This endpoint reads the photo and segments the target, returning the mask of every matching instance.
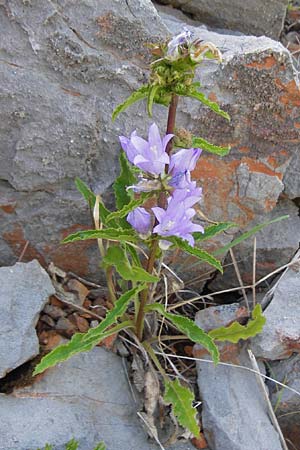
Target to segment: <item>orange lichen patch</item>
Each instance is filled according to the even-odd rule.
[[[220,359],[222,362],[226,362],[235,364],[239,365],[240,363],[239,357],[240,349],[238,344],[228,343],[224,344],[223,343],[220,349]]]
[[[22,261],[30,261],[33,259],[37,259],[41,265],[45,265],[46,262],[42,254],[37,251],[26,239],[24,236],[24,232],[22,226],[19,224],[15,224],[12,230],[3,233],[3,237],[12,250],[16,256],[20,256],[26,245],[26,250],[23,256]]]
[[[96,21],[97,23],[101,28],[101,32],[105,33],[106,34],[111,33],[109,32],[113,31],[112,18],[112,13],[108,13],[102,16],[97,17]],[[97,33],[97,35],[100,35],[100,33]]]
[[[276,205],[276,201],[268,199],[266,199],[264,203],[265,207],[265,212],[269,212],[273,210]]]
[[[243,157],[241,161],[243,163],[247,164],[248,167],[251,172],[256,172],[265,174],[271,176],[277,176],[281,181],[283,177],[283,173],[276,172],[269,167],[267,165],[260,161],[252,159],[248,157]]]
[[[294,127],[298,129],[300,128],[300,123],[298,122],[294,122]]]
[[[238,149],[240,153],[249,153],[251,151],[249,147],[245,146],[241,146],[243,147],[239,147]]]
[[[281,151],[280,149],[280,153],[279,151],[280,155],[285,156],[289,156],[289,154],[287,150],[283,149]]]
[[[284,91],[284,93],[280,96],[279,100],[283,105],[291,107],[299,107],[300,105],[300,90],[295,81],[296,80],[292,80],[286,84],[285,84],[279,79],[275,79],[275,83],[278,87]]]
[[[255,61],[251,63],[244,65],[247,67],[254,68],[260,70],[269,70],[275,66],[276,64],[277,66],[277,60],[272,56],[268,56],[261,62]]]
[[[270,273],[276,269],[278,267],[275,262],[261,261],[257,261],[256,265],[257,267],[260,271],[264,271]]]
[[[4,204],[0,205],[0,209],[4,211],[4,212],[8,214],[12,214],[15,210],[16,206],[16,203],[10,204]]]
[[[214,92],[210,92],[208,96],[209,100],[214,101],[212,102],[217,102],[218,100],[218,99],[215,93]]]
[[[79,92],[72,90],[61,87],[61,88],[64,92],[68,94],[76,97],[81,96],[83,95]]]

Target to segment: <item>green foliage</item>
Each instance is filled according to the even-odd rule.
[[[121,277],[125,280],[130,280],[134,282],[146,282],[151,283],[160,281],[158,280],[160,279],[150,274],[145,270],[141,267],[131,265],[124,250],[119,246],[112,246],[108,248],[107,253],[103,260],[103,264],[110,266],[114,266]]]
[[[95,239],[105,239],[113,241],[122,242],[138,242],[138,238],[136,234],[133,230],[129,229],[124,230],[124,229],[107,228],[102,230],[86,230],[77,232],[70,235],[65,238],[62,242],[67,243],[84,240]]]
[[[112,121],[115,121],[116,117],[130,106],[138,101],[148,97],[148,94],[150,87],[149,85],[143,85],[137,90],[132,93],[124,102],[117,106],[113,112],[112,117]]]
[[[139,292],[145,288],[145,285],[141,285],[123,294],[118,300],[117,300],[113,309],[108,312],[104,320],[95,328],[90,328],[87,333],[80,333],[74,334],[71,340],[67,343],[59,346],[46,355],[36,367],[33,374],[34,375],[41,373],[48,368],[68,359],[72,356],[80,352],[90,350],[100,342],[100,341],[122,329],[132,326],[130,322],[124,322],[105,332],[105,330],[116,322],[118,318],[122,316],[125,312],[128,304]]]
[[[218,234],[236,226],[236,224],[232,222],[220,222],[220,223],[209,226],[205,228],[204,233],[197,232],[193,233],[194,240],[198,242],[203,241],[210,239]]]
[[[210,100],[201,92],[197,91],[194,84],[192,88],[188,89],[185,94],[187,96],[198,100],[203,104],[213,111],[217,114],[230,121],[230,117],[228,113],[222,110],[218,104]]]
[[[78,190],[83,196],[89,205],[91,210],[94,208],[96,200],[96,196],[90,189],[81,179],[77,177],[75,180],[75,184]],[[110,212],[104,205],[100,200],[99,207],[99,215],[100,219],[103,224],[106,224],[106,218],[110,213]],[[115,224],[111,223],[111,227]]]
[[[171,242],[178,248],[196,257],[200,260],[207,263],[223,273],[223,269],[221,263],[210,254],[207,252],[196,247],[193,247],[189,245],[186,241],[174,236],[165,236],[161,238]]]
[[[192,141],[192,147],[196,148],[199,147],[203,150],[207,151],[207,152],[221,156],[225,156],[229,154],[230,150],[230,146],[228,147],[221,147],[210,143],[203,138],[199,137],[193,136]]]
[[[143,205],[145,201],[153,196],[153,192],[146,193],[144,192],[140,194],[139,198],[133,199],[127,204],[125,204],[122,208],[117,211],[113,212],[108,215],[106,219],[106,223],[109,223],[111,220],[116,219],[123,218],[128,215],[131,211],[140,206]]]
[[[194,394],[187,388],[181,385],[178,379],[172,381],[165,381],[165,389],[164,402],[172,404],[172,408],[174,413],[177,418],[180,425],[187,429],[196,437],[198,437],[200,433],[199,428],[196,417],[196,409],[192,405],[194,398]]]
[[[219,353],[218,349],[214,343],[212,337],[206,333],[191,320],[185,317],[166,312],[162,304],[157,303],[146,306],[146,311],[156,311],[173,323],[174,326],[184,334],[192,341],[196,343],[200,344],[207,349],[210,353],[215,364],[219,363]]]
[[[157,93],[160,88],[159,86],[154,84],[155,85],[151,85],[149,90],[147,104],[147,110],[149,117],[152,117],[152,112],[153,104],[155,97]]]
[[[77,450],[79,445],[79,442],[74,439],[71,439],[65,446],[65,450]],[[106,447],[104,443],[102,442],[101,442],[95,446],[93,450],[106,450]],[[53,450],[53,446],[48,444],[47,443],[44,449],[45,450]],[[42,449],[37,449],[40,450]]]
[[[288,219],[289,217],[288,215],[284,215],[274,219],[255,226],[250,230],[244,233],[237,238],[232,241],[228,244],[221,248],[215,251],[214,250],[214,255],[219,255],[226,252],[231,248],[237,245],[250,237],[267,226],[274,223],[278,222],[282,220]]]
[[[213,330],[209,332],[210,337],[215,340],[222,341],[228,341],[233,343],[237,343],[241,339],[245,340],[251,337],[255,336],[261,332],[266,321],[265,317],[262,314],[262,309],[260,304],[257,304],[252,312],[252,320],[249,321],[246,326],[242,326],[237,322],[232,323],[229,327],[223,327]]]
[[[136,178],[132,169],[128,161],[124,152],[122,151],[120,155],[119,159],[121,170],[119,177],[115,181],[113,187],[115,193],[116,203],[117,209],[121,209],[131,201],[133,196],[133,190],[126,190],[127,187],[135,184]]]

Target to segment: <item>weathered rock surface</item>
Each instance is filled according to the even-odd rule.
[[[29,263],[17,263],[13,266],[0,268],[0,379],[9,372],[35,356],[39,353],[39,343],[35,328],[38,320],[39,314],[48,300],[49,296],[55,292],[49,277],[45,271],[36,260]]]
[[[237,30],[245,34],[261,36],[264,35],[278,40],[283,27],[283,23],[286,15],[288,4],[288,0],[251,0],[251,2],[245,2],[242,0],[213,0],[208,2],[204,0],[156,0],[160,3],[167,4],[179,8],[193,18],[213,27],[222,29]]]
[[[80,443],[79,450],[92,450],[97,442],[104,440],[107,450],[159,450],[158,446],[148,440],[137,418],[136,410],[120,358],[115,355],[99,347],[90,352],[77,355],[40,377],[33,386],[17,390],[9,396],[0,395],[0,411],[2,419],[0,425],[0,450],[33,450],[44,447],[46,443],[51,443],[55,450],[64,450],[64,444],[72,438],[77,439]],[[185,443],[171,446],[169,450],[192,450],[192,444]]]
[[[293,443],[295,449],[299,450],[300,438],[300,396],[287,389],[283,389],[279,386],[275,386],[272,382],[272,388],[270,385],[271,400],[274,407],[276,406],[276,414],[281,428],[286,438]],[[269,362],[270,366],[271,376],[277,380],[300,392],[300,355],[295,354],[289,358],[290,359],[274,362]]]
[[[265,450],[283,450],[277,433],[273,427],[267,413],[267,408],[254,374],[238,368],[219,365],[215,367],[213,364],[197,361],[198,385],[201,398],[203,402],[202,417],[202,423],[205,436],[210,447],[214,450],[250,450],[254,449]],[[208,331],[216,326],[228,326],[232,321],[243,317],[244,308],[235,304],[219,307],[212,307],[197,313],[196,324],[206,331]],[[222,343],[219,347],[222,362],[251,367],[246,347],[235,344]],[[203,348],[196,345],[194,349],[195,358],[211,359]]]
[[[254,236],[256,237],[256,281],[265,276],[271,273],[277,268],[289,262],[292,258],[299,245],[300,239],[300,224],[299,209],[291,200],[285,199],[281,199],[270,213],[263,215],[259,214],[255,220],[247,228],[242,231],[246,231],[261,223],[278,218],[284,215],[289,215],[289,218],[267,226],[250,238],[241,243],[233,248],[234,255],[238,265],[244,285],[252,285],[253,279]],[[209,288],[213,291],[240,286],[230,255],[225,258],[224,267],[224,275],[219,275],[209,284]],[[263,283],[259,288],[269,286]],[[256,206],[259,207],[259,199]]]
[[[262,332],[257,336],[251,339],[251,348],[256,357],[263,358],[270,360],[275,360],[287,358],[294,352],[300,352],[300,305],[299,301],[300,283],[300,254],[298,251],[297,262],[286,271],[281,277],[275,287],[273,297],[271,302],[264,312],[266,319],[266,323]]]
[[[80,175],[96,192],[104,192],[111,184],[117,172],[118,134],[128,135],[135,127],[142,134],[153,120],[145,119],[145,104],[134,105],[112,125],[110,118],[113,108],[147,79],[145,43],[181,30],[183,23],[164,16],[164,23],[149,0],[124,4],[118,0],[99,2],[95,0],[59,1],[42,0],[36,4],[10,0],[1,6],[0,23],[2,34],[0,53],[0,125],[1,141],[0,164],[0,221],[2,233],[0,240],[1,263],[9,264],[29,241],[24,260],[36,258],[43,264],[53,261],[58,266],[85,276],[98,276],[97,249],[92,241],[62,246],[58,243],[69,233],[92,225],[86,205],[74,188],[73,178]],[[288,190],[294,198],[299,196],[297,174],[291,161],[296,158],[300,142],[299,113],[300,96],[288,51],[280,44],[267,38],[222,35],[195,27],[195,35],[218,44],[224,55],[224,64],[205,63],[197,75],[206,94],[219,102],[233,117],[230,124],[194,101],[181,101],[178,121],[194,133],[221,145],[232,145],[231,155],[223,159],[212,156],[202,157],[194,174],[204,188],[203,210],[213,220],[234,220],[240,228],[273,210],[284,185],[281,180],[289,180]],[[166,111],[155,105],[154,119],[165,128]]]

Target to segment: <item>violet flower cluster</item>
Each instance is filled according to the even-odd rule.
[[[187,241],[192,247],[194,243],[193,232],[204,232],[203,226],[191,222],[197,211],[192,207],[200,201],[202,194],[202,189],[196,186],[196,182],[191,180],[191,172],[195,167],[201,153],[201,149],[197,148],[182,149],[170,156],[166,151],[168,142],[173,138],[174,134],[168,134],[161,138],[157,124],[153,123],[150,127],[147,141],[137,135],[135,130],[130,137],[120,136],[120,143],[127,156],[128,160],[142,171],[138,184],[127,188],[139,192],[145,192],[166,189],[169,194],[166,210],[158,206],[151,208],[152,214],[140,206],[128,214],[127,220],[142,237],[148,237],[152,232],[162,236],[177,236]],[[166,248],[171,245],[168,241],[161,240],[160,244],[161,248]]]

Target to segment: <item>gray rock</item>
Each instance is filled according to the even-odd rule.
[[[36,258],[44,265],[51,261],[66,270],[99,280],[97,246],[91,241],[62,246],[60,240],[71,232],[92,226],[88,208],[74,186],[74,177],[79,176],[96,192],[106,195],[118,171],[117,159],[119,151],[118,134],[129,135],[135,127],[142,135],[153,119],[145,119],[145,105],[141,103],[132,106],[112,124],[110,119],[113,108],[148,78],[147,67],[148,56],[144,44],[167,36],[182,29],[184,22],[164,16],[163,22],[150,0],[142,0],[134,2],[83,0],[77,2],[41,0],[38,4],[9,0],[1,7],[0,24],[2,35],[0,54],[0,125],[1,141],[0,164],[0,259],[4,264],[12,263],[29,241],[24,259]],[[206,63],[196,72],[206,94],[217,99],[233,118],[230,124],[194,101],[180,100],[178,123],[218,145],[232,145],[231,154],[223,160],[213,156],[203,156],[193,175],[204,188],[203,210],[213,221],[234,220],[240,228],[274,208],[283,187],[281,181],[299,147],[298,105],[300,98],[289,53],[282,45],[267,38],[236,36],[213,33],[201,28],[193,28],[196,37],[214,42],[224,53],[224,64]],[[154,117],[165,131],[166,110],[155,104]],[[259,189],[259,202],[255,202],[255,193]],[[243,187],[240,195],[239,182]]]
[[[35,328],[38,320],[39,314],[48,300],[49,296],[55,292],[49,277],[45,271],[36,260],[29,263],[17,263],[13,266],[0,268],[0,378],[4,377],[7,373],[36,356],[39,352],[39,343]]]
[[[283,27],[283,23],[286,15],[288,4],[288,0],[253,0],[247,3],[240,0],[213,0],[209,2],[202,0],[158,0],[159,3],[168,4],[180,9],[195,19],[200,21],[215,28],[225,28],[229,30],[237,30],[246,34],[259,36],[264,35],[278,40]]]
[[[55,450],[64,450],[64,444],[72,438],[77,439],[80,443],[79,450],[92,450],[97,442],[104,440],[108,450],[116,450],[120,448],[124,450],[159,450],[158,446],[148,440],[137,418],[135,406],[124,371],[121,359],[115,355],[100,348],[95,348],[91,352],[78,355],[50,370],[38,379],[33,386],[16,390],[10,396],[0,395],[0,412],[2,419],[0,425],[0,450],[33,450],[44,447],[46,443],[51,443]],[[192,450],[192,444],[186,443],[171,446],[170,450]]]
[[[273,297],[271,302],[264,312],[266,319],[266,323],[261,334],[251,339],[251,348],[256,357],[274,360],[287,358],[294,352],[300,352],[300,305],[299,301],[300,283],[300,272],[299,251],[297,262],[284,273],[274,287]]]
[[[276,406],[276,414],[281,428],[286,438],[287,439],[294,444],[295,448],[299,445],[300,439],[300,429],[299,425],[300,421],[299,417],[300,405],[300,395],[272,383],[270,387],[271,401],[275,409]],[[286,360],[273,362],[269,362],[270,373],[273,378],[300,392],[300,355],[295,354]]]
[[[203,404],[202,411],[202,423],[205,436],[210,447],[214,450],[251,450],[255,449],[264,450],[282,450],[279,438],[269,419],[265,402],[254,374],[239,368],[220,365],[214,366],[213,364],[197,361],[198,387]],[[227,326],[234,320],[242,318],[246,309],[236,304],[230,304],[206,309],[198,312],[196,316],[196,324],[207,332],[216,327]],[[252,367],[245,346],[223,342],[219,346],[221,361],[226,363]],[[203,347],[196,345],[194,349],[194,356],[203,359],[211,359]]]

